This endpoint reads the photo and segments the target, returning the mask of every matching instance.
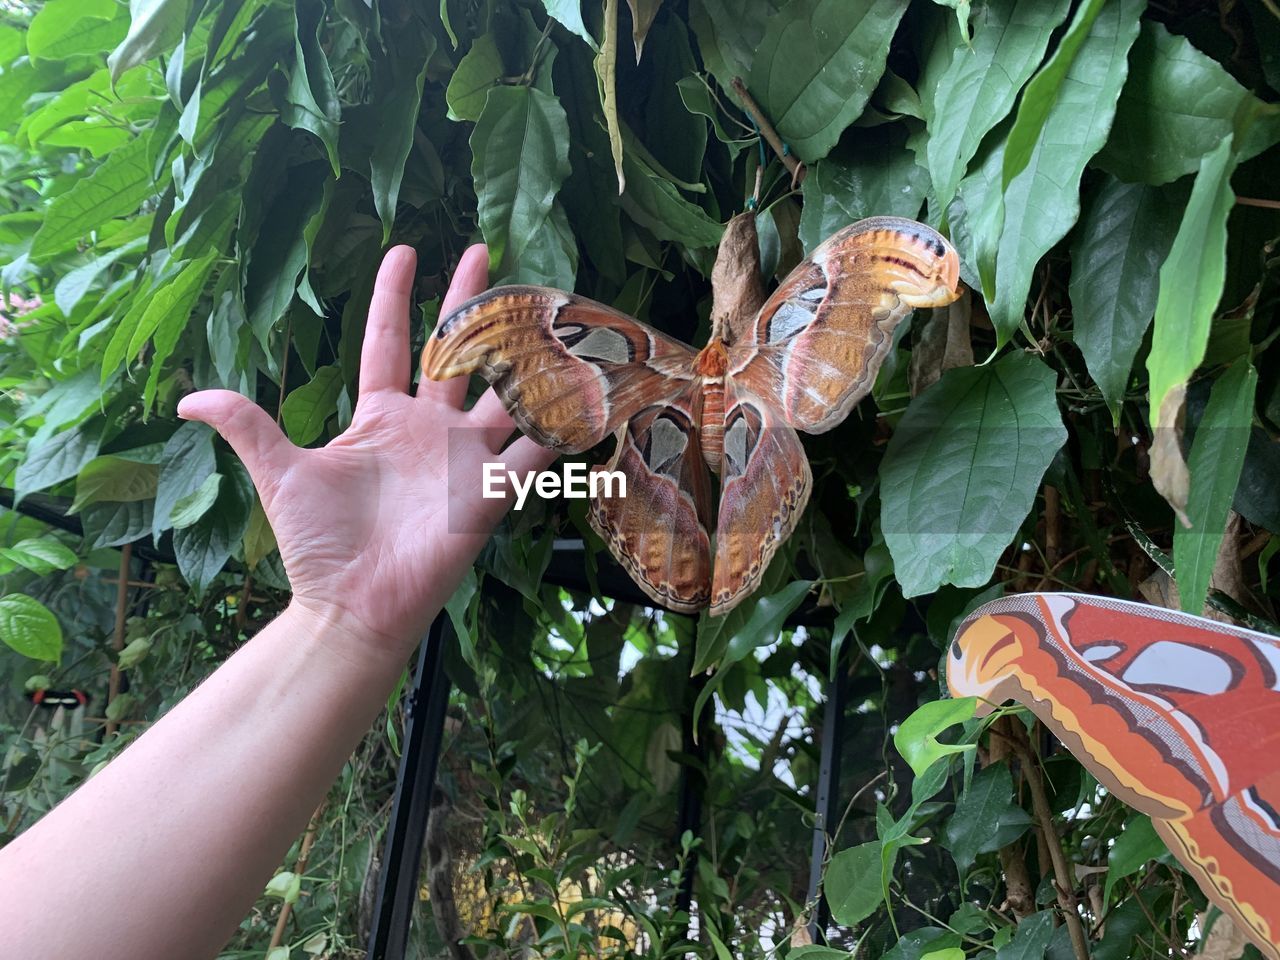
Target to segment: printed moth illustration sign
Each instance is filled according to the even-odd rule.
[[[1110,792],[1151,818],[1157,832],[1214,903],[1231,916],[1268,958],[1280,959],[1280,640],[1263,634],[1158,607],[1076,594],[1024,594],[986,603],[962,623],[948,656],[947,682],[954,697],[978,696],[987,710],[1011,698],[1032,710]]]
[[[590,523],[649,598],[673,611],[725,614],[755,589],[775,552],[793,531],[808,500],[813,479],[797,430],[818,434],[836,427],[871,388],[898,325],[916,307],[942,306],[957,298],[959,265],[956,251],[930,227],[905,218],[873,217],[840,230],[812,252],[766,300],[761,283],[754,213],[730,220],[713,270],[712,336],[700,352],[602,304],[558,290],[526,286],[497,287],[465,303],[441,321],[422,354],[423,374],[437,380],[478,372],[492,384],[521,431],[543,445],[567,454],[584,452],[614,433],[617,443],[609,468],[626,476],[626,498],[593,497]],[[713,520],[710,471],[720,475],[720,503]]]

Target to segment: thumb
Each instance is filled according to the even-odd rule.
[[[183,419],[207,423],[226,440],[243,463],[261,491],[263,482],[282,470],[292,458],[297,449],[288,440],[268,413],[244,396],[229,390],[205,390],[188,395],[179,402],[176,414]]]

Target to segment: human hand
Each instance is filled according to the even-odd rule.
[[[466,378],[419,384],[417,396],[410,396],[409,299],[417,260],[412,248],[391,249],[382,262],[372,297],[361,357],[358,400],[349,429],[322,449],[294,447],[267,412],[240,394],[224,390],[201,391],[183,398],[177,410],[181,418],[206,422],[225,438],[248,469],[274,531],[294,594],[293,603],[340,627],[351,643],[403,658],[457,586],[511,500],[482,498],[479,483],[448,483],[451,470],[478,479],[484,462],[503,462],[503,469],[521,473],[546,467],[557,455],[522,436],[502,451],[514,424],[491,389],[465,413]],[[459,303],[483,291],[487,284],[487,250],[478,244],[464,252],[442,307],[442,316]],[[450,531],[450,512],[465,533]]]

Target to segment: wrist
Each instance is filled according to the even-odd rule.
[[[327,601],[295,595],[281,616],[295,631],[312,639],[323,648],[349,664],[357,667],[389,670],[398,674],[420,639],[419,633],[376,628],[347,607]]]

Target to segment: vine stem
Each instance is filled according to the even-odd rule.
[[[126,543],[122,546],[117,588],[117,598],[112,648],[117,654],[123,649],[124,643],[129,583],[129,568],[131,559],[132,543]],[[113,662],[110,671],[106,713],[119,694],[121,674],[118,662]],[[104,739],[109,739],[116,731],[119,723],[107,718]]]
[[[300,877],[305,873],[311,850],[314,844],[320,820],[325,810],[327,797],[315,810],[310,819],[300,847],[299,854],[294,867],[294,873]],[[269,947],[269,951],[282,944],[286,927],[292,911],[292,904],[286,900],[282,904]]]
[[[752,117],[762,136],[790,173],[793,186],[803,181],[806,171],[805,165],[792,156],[773,126],[750,94],[741,78],[735,77],[732,81],[732,86],[747,113]]]
[[[1073,892],[1074,885],[1069,865],[1053,822],[1053,814],[1049,804],[1038,760],[1025,737],[1015,727],[1012,747],[1022,761],[1023,775],[1031,793],[1034,812],[1047,847],[1054,872],[1057,898],[1066,923],[1076,960],[1089,960],[1088,943]]]
[[[1275,200],[1237,196],[1236,203],[1241,205],[1280,210],[1280,200]]]

